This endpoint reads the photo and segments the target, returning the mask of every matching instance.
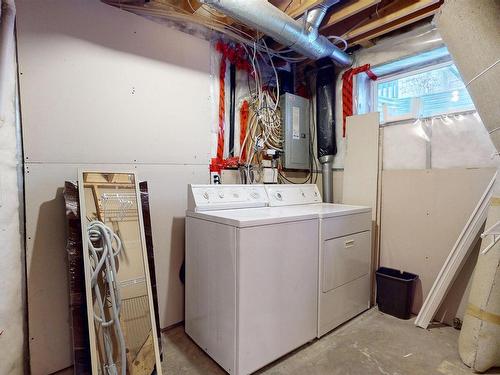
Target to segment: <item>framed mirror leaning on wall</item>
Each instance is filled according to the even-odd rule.
[[[91,361],[93,374],[114,375],[144,375],[156,373],[161,374],[160,355],[155,320],[154,309],[145,242],[144,228],[138,184],[134,173],[110,173],[86,171],[79,171],[79,195],[82,223],[82,233]]]

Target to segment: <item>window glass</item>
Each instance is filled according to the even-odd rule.
[[[376,83],[377,102],[377,109],[381,115],[381,122],[387,122],[403,120],[414,118],[425,118],[444,114],[462,112],[474,110],[473,102],[454,64],[428,69],[412,75],[402,75],[393,79]]]

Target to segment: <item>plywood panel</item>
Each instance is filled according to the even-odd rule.
[[[136,170],[139,180],[147,180],[150,192],[151,215],[158,289],[161,327],[164,328],[183,319],[183,287],[178,277],[180,265],[184,255],[184,212],[186,208],[187,183],[209,183],[208,170],[206,166],[145,165],[99,165],[53,164],[27,164],[26,169],[26,212],[28,284],[28,296],[31,368],[33,374],[45,375],[64,368],[72,364],[69,320],[67,270],[65,244],[65,216],[62,192],[65,180],[76,180],[78,168],[87,168],[99,170]]]
[[[372,227],[372,240],[371,271],[371,304],[375,304],[375,272],[378,267],[379,251],[379,196],[380,192],[379,185],[379,174],[381,167],[382,151],[379,145],[379,112],[373,112],[366,114],[347,117],[346,130],[346,147],[344,167],[343,186],[343,203],[348,204],[368,206],[372,209],[371,213]]]
[[[17,5],[17,27],[23,136],[26,160],[37,162],[96,163],[174,163],[205,164],[209,162],[210,117],[210,71],[209,42],[175,30],[94,0],[64,0],[40,1],[18,0]]]
[[[343,183],[343,203],[368,206],[372,208],[372,221],[376,220],[378,174],[379,168],[379,112],[361,115],[351,116],[347,118],[347,139]]]
[[[459,235],[495,172],[495,169],[406,170],[384,170],[382,176],[381,248],[381,266],[391,267],[418,274],[420,278],[412,311],[417,314],[422,304]],[[456,301],[447,301],[452,304]],[[455,284],[466,285],[466,283]]]

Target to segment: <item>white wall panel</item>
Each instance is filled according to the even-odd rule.
[[[382,207],[380,265],[414,273],[419,275],[412,311],[417,314],[447,257],[469,217],[495,172],[495,168],[461,169],[406,170],[384,170],[382,178]],[[462,287],[446,300],[441,310],[446,312],[448,323],[452,323],[468,280],[462,280],[454,285]],[[460,274],[459,279],[471,275]]]
[[[177,163],[206,164],[209,160],[210,146],[209,141],[210,127],[207,122],[211,115],[210,106],[209,43],[205,41],[107,5],[95,0],[64,0],[36,1],[20,0],[16,2],[18,10],[17,26],[23,130],[26,160],[39,162],[100,163]]]
[[[160,312],[160,324],[163,328],[183,320],[183,288],[178,276],[184,253],[184,216],[188,183],[209,183],[208,165],[210,153],[211,105],[210,47],[208,42],[94,0],[55,0],[39,1],[17,0],[17,29],[20,75],[20,90],[25,161],[29,320],[31,373],[45,375],[72,365],[69,321],[65,221],[62,191],[65,180],[76,180],[78,167],[85,166],[94,169],[124,170],[134,168],[141,179],[149,182]]]
[[[185,217],[185,211],[187,207],[187,184],[192,183],[204,184],[209,183],[209,175],[208,166],[177,166],[141,165],[136,168],[139,179],[148,181],[150,200],[151,214],[156,271],[159,298],[160,326],[165,328],[180,321],[184,320],[184,289],[179,278],[179,271],[184,258],[184,245],[185,235],[184,231]]]
[[[69,313],[69,297],[66,252],[65,212],[63,194],[64,180],[76,181],[78,168],[119,171],[135,170],[140,181],[148,181],[159,301],[160,323],[162,329],[183,319],[183,287],[179,279],[179,270],[184,257],[184,220],[187,198],[187,183],[209,183],[208,166],[140,165],[126,165],[28,164],[26,168],[26,201],[27,261],[30,350],[32,374],[44,375],[72,365],[72,352]]]

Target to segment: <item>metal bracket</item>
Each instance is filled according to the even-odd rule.
[[[481,253],[482,255],[486,254],[489,250],[495,246],[498,241],[500,241],[500,221],[498,221],[498,222],[488,229],[483,232],[480,237],[483,239],[490,235],[494,237],[492,243],[487,246]]]

